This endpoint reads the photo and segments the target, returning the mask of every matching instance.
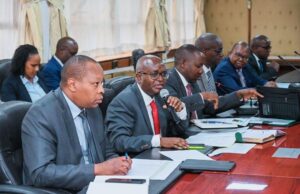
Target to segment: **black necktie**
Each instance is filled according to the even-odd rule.
[[[79,114],[79,116],[82,120],[82,123],[86,140],[87,151],[88,155],[89,162],[93,164],[95,161],[97,153],[96,149],[92,135],[88,121],[85,110],[81,110],[83,111]]]

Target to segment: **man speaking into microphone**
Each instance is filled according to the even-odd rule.
[[[170,96],[164,100],[159,94],[165,85],[168,75],[167,70],[165,66],[158,57],[151,55],[145,55],[138,60],[136,68],[136,82],[123,90],[118,96],[113,99],[108,108],[106,117],[107,135],[117,152],[122,153],[127,152],[132,154],[141,152],[152,147],[159,147],[181,149],[188,149],[188,144],[184,139],[176,136],[184,136],[184,129],[187,128],[189,123],[185,104],[175,97]],[[171,111],[175,111],[177,116],[180,120],[179,125],[175,124],[174,117],[171,113]]]

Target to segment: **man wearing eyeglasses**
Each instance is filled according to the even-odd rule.
[[[216,67],[223,57],[222,51],[223,47],[222,40],[216,35],[212,33],[204,33],[200,36],[199,36],[195,42],[195,46],[203,53],[204,59],[203,72],[197,81],[199,87],[202,92],[211,91],[217,92],[216,90],[216,86],[223,89],[221,85],[215,83],[212,72],[211,68]],[[215,113],[223,112],[230,109],[235,108],[243,104],[243,100],[253,97],[260,96],[255,89],[243,89],[233,92],[231,91],[227,94],[223,96],[219,96],[219,104],[218,108]]]
[[[178,98],[170,96],[167,99],[167,104],[175,110],[177,115],[181,120],[179,124],[180,128],[174,124],[163,100],[159,95],[160,92],[163,88],[168,77],[166,66],[162,63],[160,58],[152,55],[145,55],[138,60],[136,68],[136,83],[125,88],[118,96],[113,99],[108,108],[106,117],[107,135],[114,148],[120,153],[128,152],[132,155],[154,147],[159,147],[180,149],[184,149],[188,148],[187,142],[183,139],[178,137],[170,137],[172,136],[181,135],[185,132],[179,130],[189,127],[185,105]]]
[[[250,44],[251,54],[248,61],[250,67],[253,73],[260,77],[261,78],[267,80],[273,80],[278,76],[279,68],[279,64],[274,61],[272,61],[269,63],[267,63],[268,58],[270,54],[271,48],[271,42],[266,35],[257,35],[252,39]]]
[[[276,87],[276,83],[272,81],[268,81],[260,78],[251,72],[248,66],[246,66],[250,53],[249,47],[246,42],[240,41],[234,45],[228,57],[225,57],[218,65],[213,74],[216,81],[221,83],[222,87],[218,89],[218,94],[225,94],[230,92],[239,90],[241,89],[254,87],[259,86],[267,86]]]

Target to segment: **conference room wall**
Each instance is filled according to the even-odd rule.
[[[291,56],[295,55],[294,50],[300,50],[300,0],[252,0],[251,18],[252,22],[251,29],[251,37],[252,37],[258,34],[266,34],[272,41],[272,50],[271,55],[279,55]],[[206,0],[204,12],[207,31],[218,34],[222,38],[224,45],[224,54],[228,53],[234,43],[240,40],[244,40],[247,41],[248,37],[248,19],[247,0]]]

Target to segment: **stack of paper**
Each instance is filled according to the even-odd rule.
[[[286,133],[280,130],[248,130],[243,133],[242,132],[242,136],[243,142],[260,143],[262,143],[273,140],[274,139],[277,137],[284,135]]]
[[[203,144],[208,146],[221,147],[228,147],[234,144],[236,140],[235,137],[235,133],[238,132],[242,133],[246,131],[247,129],[247,127],[242,127],[244,128],[239,128],[239,129],[232,132],[227,132],[211,133],[207,132],[207,133],[202,132],[188,138],[187,137],[187,142],[190,144]]]

